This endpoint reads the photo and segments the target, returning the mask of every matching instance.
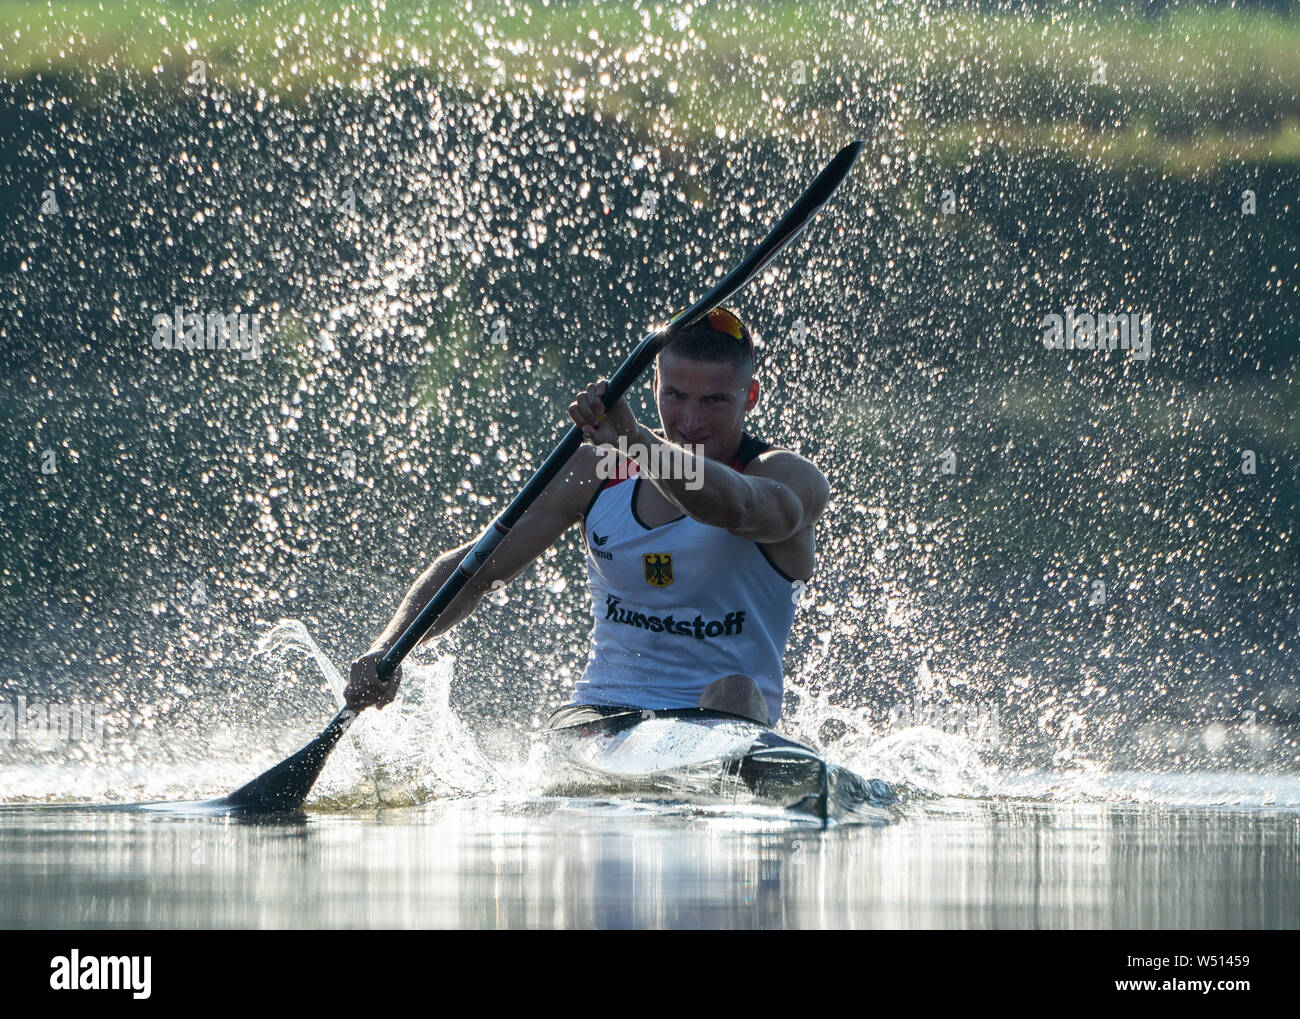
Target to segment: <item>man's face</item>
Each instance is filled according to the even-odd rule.
[[[707,458],[723,462],[733,456],[740,442],[745,414],[756,405],[758,394],[758,382],[741,380],[733,363],[694,360],[670,350],[660,355],[655,374],[655,396],[666,438],[676,444],[693,447],[700,444]]]

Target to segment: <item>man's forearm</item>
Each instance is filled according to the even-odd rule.
[[[642,472],[669,501],[696,520],[709,525],[725,528],[733,527],[744,517],[748,501],[752,496],[752,488],[743,476],[729,467],[658,437],[643,425],[638,424],[635,441],[645,446],[648,452],[647,462],[641,464]],[[672,465],[683,469],[661,469],[659,473],[667,476],[655,477],[651,468],[657,464],[662,468]]]
[[[385,653],[400,637],[456,569],[469,551],[470,544],[443,554],[419,577],[409,590],[388,625],[374,641],[370,649],[371,653]],[[443,633],[469,614],[478,600],[462,590],[452,602],[440,615],[434,626],[422,640]]]

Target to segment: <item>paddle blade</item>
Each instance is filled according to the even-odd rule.
[[[357,715],[355,711],[344,707],[318,736],[292,756],[251,781],[226,797],[213,802],[225,807],[254,811],[284,811],[297,809],[305,800],[320,773],[329,754]]]

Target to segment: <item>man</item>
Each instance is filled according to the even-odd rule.
[[[575,689],[575,705],[555,713],[553,725],[619,709],[714,708],[773,725],[779,716],[783,694],[781,660],[798,598],[797,582],[811,577],[815,562],[814,526],[830,497],[826,477],[808,460],[745,435],[743,425],[760,394],[749,331],[730,309],[718,308],[674,340],[658,355],[653,386],[663,429],[658,434],[637,423],[624,399],[607,409],[601,399],[607,383],[593,383],[570,404],[569,413],[587,439],[440,617],[426,638],[440,634],[467,616],[485,592],[512,580],[574,524],[583,529],[594,618],[589,662]],[[376,663],[469,552],[472,542],[441,556],[418,580],[370,651],[353,664],[345,699],[353,709],[391,703],[400,682],[400,669],[387,684],[377,678]],[[647,454],[609,478],[607,450],[622,440],[628,450],[643,445]]]

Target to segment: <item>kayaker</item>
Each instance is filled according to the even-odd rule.
[[[815,565],[814,525],[825,509],[830,492],[824,475],[808,459],[745,434],[744,423],[760,396],[750,332],[733,310],[720,307],[669,343],[656,359],[653,386],[663,430],[655,433],[637,422],[624,399],[607,409],[601,399],[606,382],[591,383],[571,403],[568,414],[588,438],[445,611],[425,639],[444,632],[468,615],[484,594],[513,580],[574,524],[583,533],[594,618],[589,660],[569,706],[552,716],[553,725],[619,709],[714,708],[773,724],[780,715],[783,689],[781,661],[800,591]],[[413,585],[385,630],[352,666],[345,699],[353,709],[392,702],[401,680],[400,668],[387,683],[377,677],[376,663],[467,555],[473,542],[442,555]],[[636,461],[613,455],[615,449],[625,449]]]

